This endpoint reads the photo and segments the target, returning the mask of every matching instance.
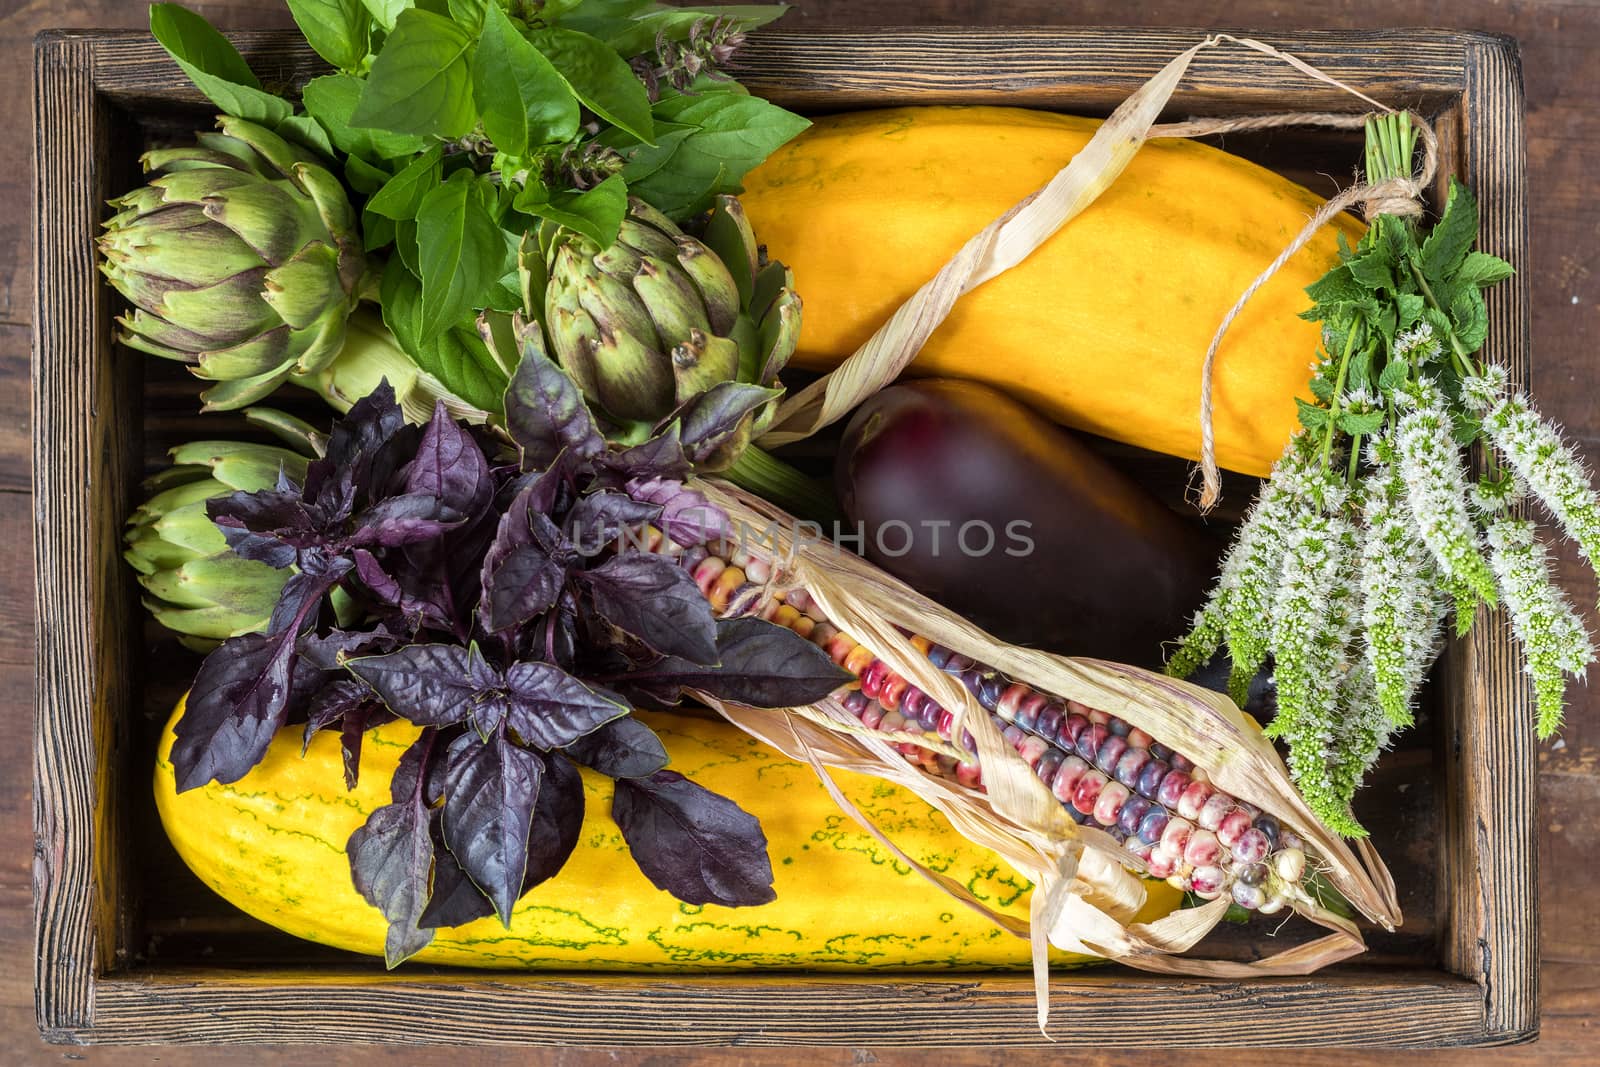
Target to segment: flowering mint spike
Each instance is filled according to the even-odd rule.
[[[1248,678],[1265,662],[1269,649],[1272,601],[1286,550],[1288,532],[1305,505],[1301,502],[1302,483],[1309,470],[1303,437],[1292,440],[1242,525],[1222,569],[1218,587],[1228,598],[1221,622],[1236,673]]]
[[[1552,422],[1541,418],[1522,392],[1500,398],[1483,420],[1491,443],[1536,496],[1545,504],[1591,566],[1600,566],[1600,503],[1583,463]]]
[[[1389,717],[1377,698],[1377,682],[1370,668],[1364,663],[1348,674],[1338,700],[1347,711],[1332,746],[1332,780],[1335,793],[1344,808],[1337,818],[1323,817],[1329,827],[1346,836],[1363,838],[1368,834],[1355,819],[1350,804],[1365,775],[1388,744],[1392,732]]]
[[[1445,578],[1465,584],[1483,603],[1495,604],[1495,580],[1481,552],[1479,534],[1468,510],[1464,467],[1452,435],[1452,421],[1439,390],[1431,384],[1420,384],[1412,395],[1413,403],[1400,420],[1395,435],[1396,466],[1408,492],[1410,507],[1421,537],[1438,562]]]
[[[1365,657],[1372,684],[1369,695],[1382,709],[1390,727],[1406,727],[1413,723],[1411,704],[1438,647],[1440,619],[1432,589],[1432,562],[1404,505],[1404,483],[1389,464],[1380,462],[1368,483],[1360,561],[1361,622],[1365,633]]]
[[[1165,672],[1173,677],[1187,678],[1207,662],[1220,646],[1223,635],[1223,619],[1228,609],[1226,594],[1219,583],[1213,591],[1205,606],[1195,615],[1192,627],[1165,664]]]
[[[1265,731],[1268,736],[1286,740],[1289,746],[1288,764],[1295,781],[1311,808],[1330,828],[1347,830],[1354,825],[1332,779],[1330,761],[1333,732],[1329,725],[1339,718],[1337,702],[1343,675],[1349,668],[1348,650],[1355,622],[1352,556],[1354,545],[1354,530],[1343,520],[1306,511],[1289,531],[1281,578],[1272,606],[1272,642],[1278,698],[1277,716]]]
[[[1533,524],[1526,519],[1506,518],[1494,523],[1487,532],[1493,567],[1510,614],[1514,633],[1525,648],[1528,671],[1533,680],[1538,714],[1537,733],[1542,740],[1559,729],[1563,715],[1565,673],[1581,676],[1596,656],[1588,633],[1568,600],[1553,583],[1550,573],[1547,548],[1536,538]]]

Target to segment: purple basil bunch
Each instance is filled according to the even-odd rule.
[[[759,822],[736,804],[667,769],[665,748],[632,707],[677,703],[687,690],[759,707],[811,704],[849,680],[822,651],[785,628],[757,619],[718,620],[690,576],[667,558],[625,549],[625,531],[653,523],[687,544],[723,533],[682,483],[693,464],[679,424],[630,449],[608,449],[576,386],[543,352],[531,331],[507,393],[505,431],[458,425],[440,407],[426,427],[407,426],[387,384],[351,408],[299,485],[281,474],[274,488],[213,499],[208,511],[236,555],[292,571],[265,631],[232,638],[207,657],[194,682],[172,752],[179,790],[240,779],[261,760],[274,733],[293,721],[342,734],[347,784],[354,784],[364,731],[399,717],[424,728],[395,771],[389,804],[375,811],[347,844],[354,883],[390,922],[386,954],[391,967],[426,946],[435,929],[494,914],[506,922],[522,893],[557,874],[576,845],[585,807],[579,765],[616,779],[612,813],[639,867],[655,885],[692,904],[753,905],[773,900],[771,868]]]

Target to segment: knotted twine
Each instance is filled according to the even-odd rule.
[[[1180,54],[1118,106],[1090,140],[1057,175],[967,241],[945,266],[913,295],[860,348],[827,375],[785,399],[760,443],[769,449],[802,440],[847,415],[863,401],[898,378],[963,294],[1018,264],[1113,184],[1143,144],[1151,138],[1190,138],[1298,125],[1350,129],[1363,127],[1372,113],[1287,113],[1190,121],[1159,125],[1155,121],[1199,52],[1230,41],[1279,60],[1304,74],[1358,98],[1384,114],[1395,110],[1293,55],[1253,39],[1217,33]],[[1207,511],[1220,499],[1220,476],[1215,458],[1212,399],[1213,368],[1223,337],[1250,298],[1329,221],[1358,204],[1369,220],[1380,214],[1415,216],[1421,214],[1420,196],[1436,172],[1438,141],[1429,124],[1412,114],[1424,146],[1423,165],[1415,177],[1355,184],[1322,206],[1284,250],[1243,292],[1216,330],[1202,366],[1200,412],[1202,486],[1196,503]]]

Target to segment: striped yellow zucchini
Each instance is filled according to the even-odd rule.
[[[587,810],[579,847],[560,874],[521,898],[509,930],[492,917],[440,932],[418,962],[490,968],[676,970],[761,968],[856,969],[1024,968],[1029,946],[928,884],[840,811],[807,766],[793,762],[722,721],[652,713],[647,719],[663,738],[675,769],[736,800],[760,819],[769,841],[778,899],[765,906],[742,909],[684,905],[650,885],[634,865],[609,814],[610,782],[585,770]],[[352,888],[344,845],[349,836],[387,798],[390,776],[417,728],[394,722],[366,734],[358,788],[344,791],[337,735],[319,733],[302,759],[300,727],[280,732],[264,761],[240,782],[175,793],[170,722],[155,768],[155,793],[162,821],[180,855],[202,880],[241,911],[310,941],[382,957],[386,923]],[[1026,918],[1030,886],[993,854],[962,839],[928,804],[906,791],[865,775],[835,774],[846,794],[917,860],[963,883],[973,894],[998,911]],[[1176,908],[1178,891],[1152,881],[1146,919]],[[1058,953],[1058,963],[1082,962]]]

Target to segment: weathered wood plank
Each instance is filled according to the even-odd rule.
[[[134,363],[110,358],[109,303],[97,278],[92,242],[105,194],[110,134],[107,114],[95,99],[92,49],[80,40],[44,40],[37,54],[35,92],[37,139],[38,204],[39,294],[48,296],[35,311],[34,417],[36,634],[40,686],[35,738],[35,777],[36,1011],[41,1029],[81,1027],[93,1017],[93,974],[112,965],[131,916],[119,905],[118,890],[124,865],[116,855],[115,802],[122,780],[116,740],[128,704],[127,653],[122,621],[128,615],[127,580],[115,549],[140,427],[128,417]]]
[[[767,1045],[982,1047],[1044,1047],[1035,1023],[1031,980],[1022,977],[883,981],[772,976],[698,980],[506,976],[431,984],[397,975],[293,973],[253,978],[194,971],[105,979],[97,990],[95,1041],[172,1043],[257,1041],[284,1031],[310,1041],[406,1042],[466,1044]],[[1465,1044],[1480,1039],[1482,999],[1475,985],[1432,972],[1346,972],[1336,977],[1243,982],[1175,981],[1123,975],[1076,975],[1058,982],[1052,997],[1054,1047],[1129,1047],[1147,1043],[1152,1035],[1189,1047],[1276,1044],[1280,1046]]]

